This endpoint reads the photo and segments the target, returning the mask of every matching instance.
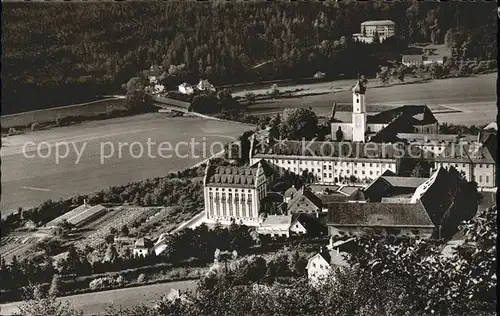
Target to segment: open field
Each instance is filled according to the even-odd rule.
[[[131,117],[111,119],[104,121],[93,121],[70,126],[2,138],[1,156],[2,160],[2,196],[0,204],[3,217],[18,207],[27,207],[36,205],[47,199],[67,198],[79,194],[87,194],[116,185],[121,185],[129,182],[164,176],[170,172],[186,168],[211,156],[211,151],[218,152],[222,150],[222,145],[237,138],[245,131],[252,129],[252,126],[233,122],[206,120],[190,117],[166,117],[159,113],[152,113]],[[52,154],[44,158],[36,154],[35,146],[30,145],[28,155],[36,155],[32,158],[28,158],[23,155],[23,146],[30,141],[36,144],[48,142]],[[67,142],[69,146],[69,155],[55,162],[55,154],[56,142]],[[163,156],[172,155],[172,158],[162,158],[158,152],[160,142],[168,142],[171,146],[171,150],[163,151]],[[140,145],[135,146],[131,154],[129,144],[141,142],[144,152],[139,158]],[[110,155],[112,146],[115,153],[108,159],[101,160],[101,152],[106,155]],[[49,150],[47,146],[43,146],[41,152],[43,156],[47,155]],[[148,139],[157,145],[151,145],[150,155],[148,155]],[[119,143],[129,145],[122,147],[122,156],[119,155]],[[81,153],[79,162],[75,147]],[[60,147],[60,153],[64,153],[66,148]],[[179,153],[175,155],[176,144]]]
[[[57,301],[68,301],[75,308],[83,311],[85,315],[103,315],[106,309],[112,302],[114,306],[120,306],[133,307],[142,304],[153,304],[160,297],[168,294],[171,289],[182,289],[180,290],[193,289],[196,287],[196,281],[190,280],[188,281],[182,281],[165,283],[120,289],[82,294],[58,298]],[[12,315],[18,311],[19,302],[0,304],[0,315]]]
[[[461,111],[461,113],[449,113],[437,114],[437,119],[441,122],[447,122],[457,124],[486,124],[494,120],[497,114],[496,103],[496,74],[491,74],[462,78],[455,78],[403,85],[396,85],[388,87],[371,88],[369,83],[366,97],[367,109],[370,113],[370,103],[378,106],[398,106],[406,104],[426,104],[435,111],[436,106],[443,107],[453,110]],[[352,103],[352,96],[349,90],[345,88],[345,91],[302,97],[271,100],[262,101],[248,107],[250,113],[256,115],[272,115],[281,112],[284,108],[312,107],[320,115],[329,116],[333,102],[344,103]],[[318,84],[318,89],[323,89],[324,83]],[[352,85],[355,82],[351,80]],[[350,83],[346,82],[344,86]]]

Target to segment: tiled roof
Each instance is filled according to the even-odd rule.
[[[346,195],[339,193],[334,193],[332,194],[323,194],[318,196],[321,200],[323,205],[331,203],[345,202],[349,199],[348,198]]]
[[[437,121],[432,112],[426,105],[405,105],[400,107],[384,111],[372,116],[367,117],[368,123],[372,123],[387,124],[393,120],[399,115],[403,115],[408,118],[414,118],[411,122],[412,124],[425,125],[437,123]],[[423,116],[419,119],[417,114],[423,114]]]
[[[339,203],[329,205],[329,214],[328,225],[339,226],[345,225],[348,226],[402,226],[421,226],[432,227],[434,226],[425,209],[421,203],[418,202],[414,204],[369,203]]]
[[[297,189],[293,186],[289,188],[284,192],[284,196],[286,197],[290,197],[290,198],[297,193]]]
[[[277,156],[311,157],[326,158],[343,158],[347,159],[352,158],[381,159],[396,159],[395,155],[400,154],[393,148],[393,144],[371,143],[341,142],[307,141],[299,141],[285,140],[280,143],[276,143],[268,146],[255,146],[253,155],[256,157]]]
[[[306,198],[314,204],[317,208],[321,208],[322,207],[322,203],[320,198],[319,198],[307,188],[304,185],[294,196],[290,201],[287,206],[290,207],[296,203],[298,201],[304,197]]]
[[[210,165],[208,168],[206,178],[206,185],[237,187],[255,187],[255,180],[257,172],[257,167],[248,167],[226,166],[214,166]]]
[[[355,192],[360,190],[360,188],[359,187],[351,186],[344,186],[338,191],[344,193],[348,195],[351,195],[355,193]]]
[[[471,163],[472,161],[470,158],[468,153],[473,150],[470,144],[463,144],[459,145],[452,143],[447,145],[441,153],[435,157],[435,161],[446,162],[450,162]]]
[[[154,246],[153,242],[148,238],[144,237],[140,238],[135,242],[135,247],[138,248],[153,248]]]
[[[409,177],[401,177],[383,176],[382,178],[388,182],[391,186],[395,187],[399,187],[416,188],[426,181],[429,178]]]
[[[395,25],[395,23],[391,20],[370,20],[361,23],[362,26],[375,26],[386,25],[390,24],[391,25]]]

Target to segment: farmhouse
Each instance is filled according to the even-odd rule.
[[[140,256],[145,257],[153,253],[154,247],[154,245],[152,241],[148,238],[143,237],[138,239],[135,243],[135,245],[133,251],[133,255],[136,256]]]
[[[333,273],[336,269],[340,269],[343,267],[349,267],[346,259],[347,253],[341,252],[337,249],[329,251],[326,249],[322,249],[321,251],[310,258],[306,268],[309,282],[314,286],[320,285],[333,275]]]
[[[320,199],[315,195],[311,191],[308,187],[304,186],[299,190],[295,194],[287,204],[287,212],[289,215],[299,213],[304,213],[313,214],[317,215],[317,213],[321,212],[322,207],[322,203]]]

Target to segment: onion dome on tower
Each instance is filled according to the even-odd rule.
[[[360,79],[359,78],[356,84],[352,89],[352,92],[356,94],[365,94],[366,88],[366,86],[362,83]]]

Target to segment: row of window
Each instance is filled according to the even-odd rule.
[[[384,167],[388,168],[390,164],[376,163],[366,163],[362,162],[364,163],[353,163],[353,166],[359,166],[364,167],[367,165],[370,167]],[[318,161],[304,161],[303,164],[316,165],[320,165],[324,162]],[[285,160],[278,160],[280,159],[276,160],[277,164],[282,164],[280,163],[286,164],[290,164],[295,163],[295,161]],[[333,165],[338,166],[347,166],[347,162],[333,162]],[[330,171],[332,167],[331,163],[328,166]],[[323,165],[323,168],[326,169],[326,165]],[[327,163],[326,161],[325,164]]]
[[[234,190],[236,192],[245,192],[245,189],[241,189],[235,188],[231,189],[231,188],[226,189],[224,188],[220,188],[220,190],[223,192],[227,190],[228,192],[232,192]],[[211,187],[209,187],[209,191],[213,191],[213,188]],[[252,191],[251,189],[247,189],[247,192],[251,192]],[[215,188],[215,191],[219,191],[219,189],[219,188]]]

